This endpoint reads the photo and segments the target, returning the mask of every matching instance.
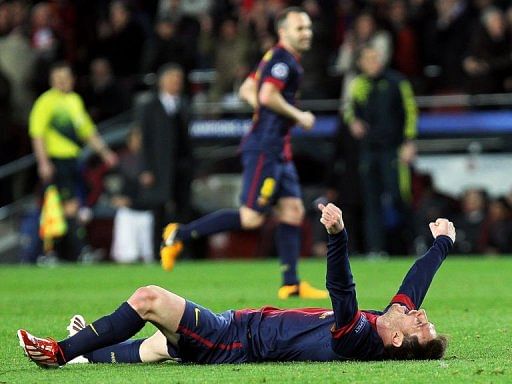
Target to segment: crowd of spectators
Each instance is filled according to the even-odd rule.
[[[0,0],[0,165],[31,152],[26,127],[28,115],[36,97],[47,89],[48,70],[55,61],[64,60],[72,65],[77,76],[77,92],[83,96],[87,109],[96,123],[129,109],[137,92],[148,88],[146,73],[155,73],[164,63],[178,63],[184,70],[186,79],[193,70],[214,70],[215,76],[208,83],[186,80],[186,94],[192,99],[220,101],[235,94],[239,84],[257,63],[262,54],[276,43],[273,21],[276,14],[288,5],[302,5],[313,21],[314,39],[312,49],[303,56],[304,77],[302,99],[343,98],[349,81],[357,74],[356,60],[361,49],[369,45],[378,50],[387,64],[409,77],[417,95],[428,94],[509,92],[512,88],[512,5],[503,0],[184,0],[105,0],[83,1],[59,0],[38,1],[22,0]],[[469,242],[463,252],[510,249],[510,227],[499,223],[510,222],[510,200],[485,200],[478,241]],[[461,214],[461,220],[473,220],[474,216]]]
[[[2,0],[0,4],[0,81],[2,85],[0,113],[4,116],[1,129],[2,144],[9,140],[24,141],[18,126],[25,124],[32,101],[47,88],[47,72],[53,61],[64,60],[71,63],[79,78],[78,91],[84,94],[95,119],[100,121],[130,106],[132,94],[139,89],[145,74],[155,72],[163,63],[174,62],[180,64],[187,75],[194,69],[214,69],[215,76],[211,84],[188,84],[188,92],[216,101],[232,94],[263,53],[276,42],[273,20],[278,11],[289,5],[302,5],[312,17],[314,33],[313,48],[303,57],[305,76],[302,92],[303,98],[335,98],[346,90],[345,86],[356,73],[356,58],[362,46],[371,45],[379,50],[389,65],[408,76],[414,85],[416,94],[430,94],[456,92],[487,93],[508,91],[512,88],[511,29],[512,9],[505,0],[271,0],[187,0],[111,0],[81,1],[59,0],[44,1]],[[5,146],[1,161],[5,162],[28,150],[28,145]],[[119,94],[125,97],[110,98]]]
[[[437,192],[429,177],[424,177],[425,181],[423,191],[417,200],[415,207],[416,236],[414,241],[418,252],[424,251],[430,242],[430,235],[425,232],[423,228],[425,222],[429,222],[438,217],[452,217],[457,230],[456,252],[462,254],[506,254],[512,252],[512,191],[507,195],[490,198],[484,189],[474,187],[466,189],[458,199]]]

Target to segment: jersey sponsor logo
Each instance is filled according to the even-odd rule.
[[[194,307],[195,317],[195,326],[197,327],[199,323],[199,319],[200,309],[196,307],[195,309]]]
[[[361,331],[364,327],[368,321],[364,315],[361,315],[360,319],[359,319],[358,323],[354,329],[354,332],[357,334],[361,332]]]
[[[273,65],[271,69],[271,75],[276,78],[282,80],[286,79],[288,75],[289,71],[289,70],[288,66],[284,63],[280,62]]]

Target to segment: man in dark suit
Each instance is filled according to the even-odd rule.
[[[141,184],[147,188],[148,205],[152,205],[155,210],[155,245],[160,246],[160,229],[166,221],[166,214],[173,213],[179,220],[186,212],[189,182],[186,170],[187,156],[189,156],[188,143],[188,119],[185,102],[182,94],[184,77],[182,68],[175,64],[165,64],[158,70],[158,87],[157,92],[141,110],[139,122],[143,138],[143,150],[144,170],[141,174],[140,179]]]

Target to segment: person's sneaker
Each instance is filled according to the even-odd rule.
[[[87,326],[87,324],[83,316],[81,315],[74,315],[70,320],[70,321],[66,329],[68,332],[68,337],[71,337],[75,335]]]
[[[71,337],[75,335],[87,326],[86,322],[83,316],[79,315],[74,315],[70,320],[70,322],[67,328],[68,332],[68,336]],[[86,357],[82,356],[77,356],[77,357],[69,361],[68,364],[84,364],[90,362]]]
[[[285,285],[281,287],[278,291],[278,299],[287,299],[292,296],[297,296],[301,298],[308,299],[324,299],[329,297],[327,290],[322,290],[315,288],[305,281],[301,281],[299,284],[291,285]]]
[[[174,267],[176,259],[183,249],[183,243],[180,241],[178,241],[173,244],[169,246],[162,247],[160,251],[161,261],[162,268],[166,271],[172,271]]]
[[[174,244],[175,243],[175,239],[178,231],[179,225],[178,223],[169,223],[164,229],[162,235],[162,239],[164,243],[164,246],[170,246]]]
[[[183,250],[183,242],[176,239],[176,235],[178,231],[179,225],[178,223],[170,223],[165,227],[162,235],[163,245],[160,251],[161,261],[162,268],[167,271],[172,271],[174,267],[176,259]]]
[[[39,338],[32,335],[25,330],[19,329],[17,333],[20,345],[28,358],[42,368],[58,368],[60,365],[57,357],[60,353],[63,362],[65,360],[61,350],[57,342],[50,338]]]

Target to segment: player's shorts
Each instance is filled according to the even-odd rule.
[[[235,319],[234,315],[234,311],[229,310],[219,314],[214,313],[208,309],[186,300],[185,310],[179,325],[177,333],[181,335],[178,343],[179,355],[182,362],[191,362],[205,364],[240,363],[249,362],[249,345],[247,337],[247,326],[240,321]]]
[[[244,152],[242,156],[243,173],[242,180],[241,204],[260,212],[265,212],[275,204],[279,198],[286,197],[294,197],[301,198],[301,193],[299,179],[294,163],[290,161],[284,162],[280,159],[261,152]]]
[[[64,201],[72,199],[77,196],[77,191],[81,182],[81,174],[78,167],[78,162],[76,158],[64,159],[60,159],[52,158],[51,160],[55,168],[55,172],[53,182],[57,187],[61,200]]]

